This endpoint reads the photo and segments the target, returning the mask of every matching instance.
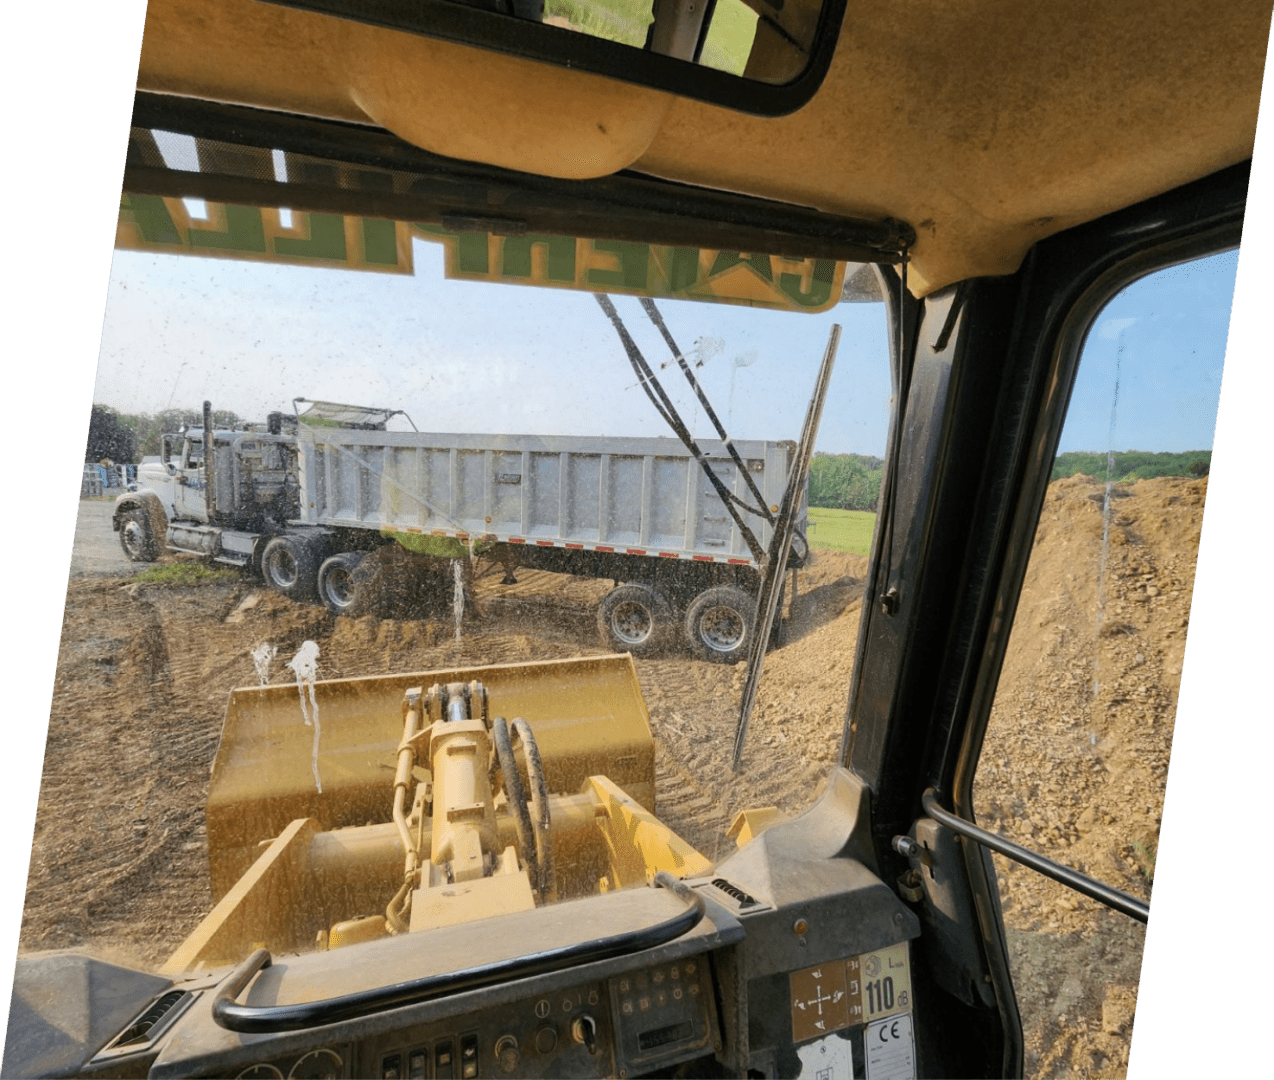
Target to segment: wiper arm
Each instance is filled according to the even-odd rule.
[[[652,322],[661,333],[673,356],[696,395],[708,418],[713,425],[736,466],[750,489],[759,509],[759,514],[772,524],[775,519],[755,481],[747,469],[731,439],[725,430],[698,381],[674,340],[653,300],[647,297],[640,297],[639,302]]]
[[[759,566],[764,566],[765,553],[754,533],[743,520],[733,503],[738,501],[716,474],[681,419],[672,403],[623,323],[609,296],[599,293],[593,293],[595,299],[614,327],[644,390],[661,416],[687,448],[709,481],[739,530],[753,557]]]

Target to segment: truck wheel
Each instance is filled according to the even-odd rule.
[[[649,656],[658,651],[664,642],[671,617],[670,607],[662,595],[650,586],[630,583],[621,585],[604,597],[598,607],[598,625],[603,645],[615,651],[627,652],[639,657]]]
[[[320,600],[330,613],[336,615],[347,614],[355,601],[356,589],[352,574],[363,558],[365,552],[344,552],[329,557],[320,566],[317,577],[317,588]]]
[[[281,594],[295,601],[306,601],[314,599],[317,573],[321,556],[312,544],[297,536],[283,535],[270,540],[263,551],[261,569],[266,584]]]
[[[722,585],[707,589],[694,600],[687,611],[685,622],[686,635],[692,650],[698,658],[714,662],[732,664],[747,659],[755,624],[756,599],[743,590],[734,585]]]
[[[119,536],[123,552],[132,562],[153,562],[159,553],[152,533],[148,516],[144,510],[134,509],[123,514],[120,519]]]

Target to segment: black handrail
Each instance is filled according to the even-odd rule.
[[[999,853],[1144,924],[1148,922],[1150,907],[1147,903],[985,830],[943,809],[937,802],[936,792],[931,787],[922,794],[922,805],[926,814],[955,833]]]
[[[684,912],[653,926],[446,973],[432,975],[318,1001],[286,1005],[254,1006],[237,1003],[236,999],[256,973],[273,963],[268,949],[257,949],[230,974],[214,996],[211,1015],[218,1025],[239,1033],[266,1033],[301,1030],[355,1018],[388,1009],[415,1004],[451,994],[650,949],[681,936],[695,927],[705,915],[705,903],[698,893],[663,871],[655,876],[655,883],[675,893],[688,906]]]

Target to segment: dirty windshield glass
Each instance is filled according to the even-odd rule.
[[[623,296],[636,245],[596,245],[593,282],[614,282],[614,295],[445,277],[446,258],[476,260],[470,241],[415,232],[397,254],[414,272],[381,273],[395,234],[365,230],[360,269],[306,264],[323,238],[317,221],[283,263],[117,249],[112,271],[23,927],[24,949],[84,947],[175,970],[236,960],[254,945],[200,922],[237,881],[299,851],[310,878],[289,878],[291,921],[271,932],[274,951],[320,949],[645,882],[655,871],[701,872],[770,823],[805,809],[837,762],[890,409],[886,317],[869,267],[847,291],[839,269],[738,253],[700,253],[700,265],[746,304]],[[842,328],[808,476],[793,495],[795,525],[767,658],[736,776],[730,764],[762,576],[833,324]],[[550,280],[574,250],[546,240],[511,248],[502,265]],[[189,199],[183,226],[209,250],[243,223]],[[87,830],[95,839],[94,867],[69,891],[62,872]],[[160,220],[138,201],[121,218],[121,234]],[[302,221],[279,211],[278,251]],[[84,754],[111,766],[84,784]],[[806,303],[821,289],[824,311],[781,310]],[[638,824],[647,847],[629,851]]]

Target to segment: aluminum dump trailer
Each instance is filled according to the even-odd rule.
[[[655,654],[679,636],[703,659],[732,664],[745,658],[755,622],[762,553],[767,550],[795,452],[795,443],[747,440],[734,443],[742,470],[721,441],[700,443],[703,460],[721,482],[730,505],[689,451],[675,439],[407,433],[301,426],[298,435],[300,522],[334,531],[376,529],[418,555],[454,557],[493,552],[505,562],[507,582],[517,565],[616,581],[616,588],[599,605],[598,626],[604,645],[639,655]],[[319,592],[333,608],[329,578],[320,575]]]
[[[662,438],[568,437],[418,433],[308,428],[299,431],[300,520],[306,523],[341,528],[372,528],[401,537],[406,547],[428,551],[410,538],[425,537],[489,546],[496,543],[756,567],[748,542],[704,472],[680,441]],[[778,509],[794,449],[793,442],[738,441],[734,445],[769,508]],[[741,473],[719,441],[700,444],[710,467],[742,504],[760,510]],[[763,549],[769,544],[772,528],[767,518],[739,505],[740,515]]]

